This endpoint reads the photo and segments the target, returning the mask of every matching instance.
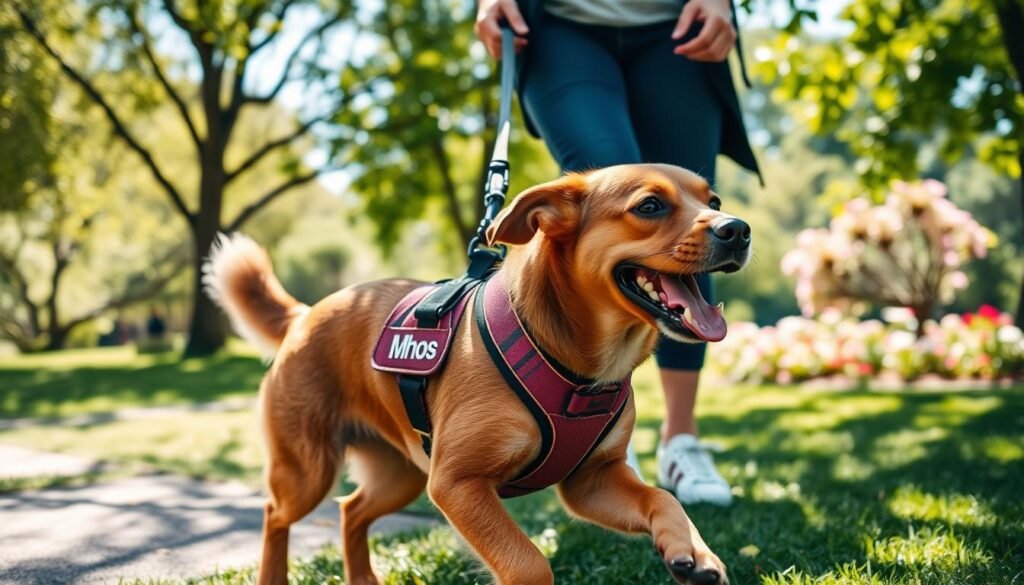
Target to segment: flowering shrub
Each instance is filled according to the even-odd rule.
[[[949,379],[993,379],[1024,374],[1024,333],[1014,325],[1011,316],[985,305],[975,314],[947,315],[937,322],[929,320],[919,325],[913,311],[905,308],[890,308],[883,312],[883,320],[858,320],[845,316],[836,308],[825,308],[817,318],[785,317],[773,327],[759,327],[752,323],[733,323],[726,338],[711,348],[711,368],[735,381],[791,383],[824,376],[842,376],[851,378],[884,377],[909,381],[929,374]]]
[[[796,295],[803,314],[809,317],[831,307],[850,312],[858,305],[868,303],[883,306],[908,307],[925,320],[942,304],[950,302],[955,291],[967,287],[967,277],[959,268],[967,260],[985,257],[988,248],[994,245],[994,235],[975,221],[971,215],[948,200],[946,187],[935,179],[912,184],[896,182],[883,205],[872,205],[867,199],[859,198],[848,202],[826,229],[807,229],[798,235],[796,248],[787,253],[782,260],[782,272],[797,277]],[[923,320],[915,333],[920,336],[925,333]]]

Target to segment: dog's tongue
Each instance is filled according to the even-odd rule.
[[[700,292],[695,279],[692,275],[683,275],[679,279],[665,276],[659,279],[660,288],[666,295],[666,305],[671,308],[685,308],[683,322],[696,336],[704,340],[713,342],[722,340],[726,336],[727,330],[727,325],[720,308],[710,305],[703,297]]]

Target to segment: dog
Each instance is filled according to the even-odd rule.
[[[431,499],[501,584],[538,585],[555,581],[549,563],[503,509],[495,488],[510,480],[539,453],[541,437],[533,418],[496,369],[476,328],[464,320],[455,332],[447,365],[429,384],[429,414],[433,424],[433,450],[428,457],[409,422],[393,376],[370,368],[375,338],[397,302],[422,283],[401,279],[379,280],[342,289],[309,308],[289,295],[274,275],[267,254],[248,237],[222,237],[205,265],[207,290],[222,305],[239,334],[274,358],[259,391],[267,460],[266,475],[269,497],[265,510],[259,584],[286,584],[289,526],[304,517],[325,498],[345,462],[360,487],[339,502],[346,583],[365,585],[379,583],[368,556],[367,531],[373,520],[403,508],[426,489]],[[743,221],[720,210],[720,197],[697,174],[669,165],[624,165],[569,175],[524,191],[498,215],[487,231],[488,244],[510,246],[501,268],[516,309],[542,348],[571,370],[596,380],[620,380],[650,356],[660,335],[691,342],[722,339],[726,328],[720,309],[701,299],[693,277],[698,273],[738,270],[748,262],[751,230]],[[626,464],[626,447],[636,418],[631,395],[615,424],[581,465],[556,487],[569,513],[619,532],[649,534],[675,581],[703,585],[729,582],[724,564],[707,546],[677,500],[666,491],[644,484]]]

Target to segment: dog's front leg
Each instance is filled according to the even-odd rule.
[[[546,559],[514,522],[500,503],[493,480],[439,477],[432,473],[428,486],[429,495],[451,524],[489,567],[500,585],[544,585],[553,583],[553,574]]]
[[[644,484],[626,464],[623,452],[621,456],[601,457],[589,460],[558,487],[560,496],[567,509],[575,515],[611,529],[629,533],[649,533],[672,575],[678,582],[699,585],[726,585],[728,582],[724,565],[705,543],[677,500],[666,491]]]

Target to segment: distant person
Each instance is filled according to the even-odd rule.
[[[759,171],[747,138],[727,58],[738,37],[729,0],[523,0],[479,0],[476,32],[493,57],[501,57],[500,21],[507,21],[517,34],[516,47],[522,58],[518,90],[529,130],[542,137],[564,172],[622,164],[648,162],[673,164],[692,170],[714,184],[717,154],[726,154],[751,171]],[[699,442],[694,412],[700,371],[704,363],[705,345],[685,344],[665,338],[655,352],[667,406],[658,449],[659,483],[684,503],[707,502],[727,506],[731,501],[730,485],[718,474],[709,451]],[[698,279],[703,296],[712,302],[711,279],[706,274]],[[631,464],[638,468],[631,450]]]
[[[151,308],[146,327],[147,335],[151,340],[155,340],[162,341],[165,337],[167,328],[165,320],[158,309],[154,307],[155,308]]]

